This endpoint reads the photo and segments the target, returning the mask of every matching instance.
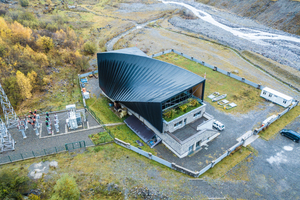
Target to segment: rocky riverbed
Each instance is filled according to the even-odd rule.
[[[169,22],[173,25],[191,32],[202,34],[223,44],[230,46],[239,50],[247,50],[252,51],[274,60],[282,64],[290,66],[296,69],[300,70],[300,46],[298,42],[279,39],[274,39],[277,35],[294,38],[300,41],[300,37],[281,31],[269,28],[250,19],[245,18],[223,11],[218,10],[214,8],[200,3],[190,2],[184,2],[186,4],[210,14],[214,20],[228,27],[233,28],[242,32],[248,33],[253,32],[259,37],[264,32],[268,34],[274,34],[274,38],[270,37],[267,39],[254,40],[242,38],[223,29],[197,17],[195,20],[189,20],[176,16],[170,18]],[[179,8],[182,8],[183,6],[173,4]]]

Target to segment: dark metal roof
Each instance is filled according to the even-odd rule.
[[[161,102],[173,97],[180,93],[193,87],[205,81],[205,79],[191,72],[177,66],[144,56],[125,54],[127,53],[107,52],[106,53],[97,53],[99,80],[99,84],[103,92],[109,97],[114,100],[122,103],[145,118],[155,127],[162,132],[162,119]]]

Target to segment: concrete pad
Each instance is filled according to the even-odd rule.
[[[258,138],[259,138],[259,135],[253,135],[247,139],[244,143],[243,146],[245,147],[253,142]]]

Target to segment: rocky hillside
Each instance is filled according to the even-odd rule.
[[[276,29],[283,30],[290,33],[300,35],[300,1],[294,0],[277,0],[279,1],[273,0],[196,0],[196,1],[210,5],[218,8],[227,10],[234,13],[244,17],[248,17],[257,21],[258,22]]]

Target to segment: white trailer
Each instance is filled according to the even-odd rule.
[[[286,108],[287,107],[292,103],[293,99],[293,98],[289,96],[272,89],[267,87],[264,87],[262,91],[260,96],[272,102],[280,105]]]

